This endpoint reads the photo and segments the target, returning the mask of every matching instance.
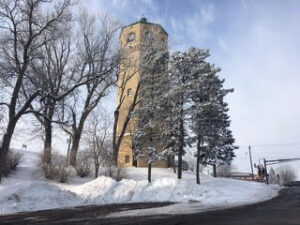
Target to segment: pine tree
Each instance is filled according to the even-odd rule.
[[[185,153],[184,148],[188,145],[190,145],[190,140],[187,136],[187,132],[186,128],[187,120],[189,116],[188,113],[190,109],[190,95],[191,87],[193,84],[195,75],[203,64],[205,58],[208,57],[208,50],[199,50],[195,48],[191,48],[185,52],[175,52],[172,56],[170,62],[170,71],[169,75],[170,85],[168,93],[169,105],[169,117],[164,120],[165,135],[166,142],[165,144],[167,152],[173,152],[173,154],[178,156],[178,179],[181,179],[182,175],[182,158]]]
[[[151,173],[152,163],[155,161],[165,159],[165,152],[162,151],[162,147],[159,143],[160,135],[160,127],[164,112],[162,106],[165,99],[164,93],[167,83],[167,64],[168,54],[165,47],[157,45],[147,49],[147,51],[143,57],[142,74],[140,78],[140,91],[139,93],[140,103],[138,107],[134,112],[138,119],[138,128],[134,131],[135,149],[136,158],[144,156],[148,156],[148,181],[151,182]]]
[[[233,145],[234,139],[230,130],[229,131],[230,122],[228,114],[228,105],[224,101],[224,97],[229,93],[233,91],[232,89],[224,89],[223,86],[224,81],[219,78],[217,74],[220,70],[207,62],[203,61],[208,55],[207,51],[206,57],[194,66],[193,78],[191,81],[189,96],[192,102],[191,107],[189,111],[190,115],[190,127],[194,136],[190,139],[197,144],[197,151],[196,155],[197,159],[197,183],[200,184],[199,171],[199,164],[205,165],[212,165],[214,169],[214,176],[216,176],[216,165],[219,163],[225,163],[229,164],[234,156],[233,150],[237,148],[237,147]],[[193,49],[194,52],[202,53],[200,49]]]
[[[274,169],[272,168],[274,167],[271,167],[269,173],[269,183],[272,184],[277,184],[278,182],[277,176]]]
[[[188,109],[188,97],[187,92],[189,83],[191,78],[194,61],[190,54],[192,53],[192,49],[186,52],[176,52],[171,56],[170,63],[169,78],[170,84],[170,88],[168,91],[168,98],[170,102],[169,117],[166,121],[165,128],[169,134],[165,138],[170,139],[166,145],[166,150],[173,153],[178,156],[178,179],[182,179],[182,158],[185,153],[184,149],[187,144],[186,135],[187,137],[186,124],[186,117]]]

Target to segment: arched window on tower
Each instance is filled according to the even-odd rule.
[[[129,42],[133,42],[134,41],[136,37],[135,33],[132,32],[128,34],[127,39],[128,44]]]
[[[154,37],[153,33],[150,31],[146,31],[145,34],[145,40],[148,41],[152,41]]]
[[[127,95],[129,98],[132,94],[132,88],[128,88],[127,91]]]

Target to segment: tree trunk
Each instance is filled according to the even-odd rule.
[[[99,167],[100,165],[99,164],[95,164],[95,180],[98,176],[99,171]]]
[[[77,134],[75,133],[72,144],[72,147],[70,153],[70,165],[74,167],[76,167],[77,154],[78,152],[81,136],[81,135],[77,133]]]
[[[213,177],[217,177],[217,171],[216,164],[213,164]]]
[[[116,135],[117,131],[117,125],[119,117],[119,112],[117,109],[114,113],[114,118],[113,135],[112,141],[113,151],[113,165],[117,167],[118,161],[118,154],[117,137]]]
[[[70,153],[70,165],[74,167],[76,167],[77,154],[79,149],[79,145],[81,140],[81,136],[84,128],[84,124],[90,112],[85,109],[85,111],[82,115],[79,122],[77,129],[76,126],[73,126],[73,132],[72,130],[73,136],[72,147]],[[76,123],[76,119],[73,121],[75,125]],[[87,103],[86,105],[88,105]]]
[[[15,126],[15,124],[9,124],[6,130],[6,132],[3,137],[2,142],[2,147],[0,149],[0,157],[6,157],[7,154],[9,150],[11,141],[13,134]]]
[[[180,125],[180,143],[178,157],[178,179],[181,179],[182,177],[182,159],[183,155],[184,139],[184,126],[183,121],[181,118]]]
[[[183,93],[182,93],[180,97],[180,103],[179,101],[180,109],[180,143],[178,157],[178,179],[181,179],[182,177],[182,159],[184,151],[184,133],[185,135],[184,128],[184,107],[185,97]],[[185,84],[186,82],[186,77],[184,76],[182,76],[181,79],[182,84]]]
[[[182,177],[182,146],[180,146],[178,157],[178,179],[181,179]]]
[[[68,144],[67,155],[67,164],[70,165],[70,148],[71,150],[72,137],[70,136],[68,140]]]
[[[133,163],[133,167],[137,167],[137,160],[134,156]]]
[[[200,184],[200,171],[199,173],[200,165],[200,140],[198,140],[197,147],[197,155],[196,174],[197,184]]]
[[[174,161],[173,170],[174,174],[176,174],[176,166]]]
[[[121,127],[121,131],[118,137],[117,136],[117,131],[119,119],[119,111],[122,105],[122,103],[120,103],[114,113],[114,122],[112,143],[113,147],[113,162],[116,167],[118,166],[118,155],[119,149],[128,125],[131,117],[131,114],[134,110],[137,104],[138,100],[138,96],[140,85],[139,81],[135,92],[133,101],[129,107],[129,112],[128,110],[127,115],[123,124],[123,127]]]
[[[151,171],[152,163],[148,163],[148,182],[151,183]]]
[[[54,102],[47,105],[46,105],[42,115],[45,117],[41,117],[38,115],[36,115],[36,117],[40,122],[44,128],[45,132],[44,142],[43,157],[43,163],[50,164],[51,164],[52,150],[52,121],[54,113],[54,109],[56,104],[55,100]]]
[[[45,135],[44,148],[43,159],[43,163],[50,164],[51,164],[51,160],[52,144],[52,126],[51,121],[47,120],[44,121]]]
[[[16,119],[12,119],[14,120],[10,120],[7,127],[6,132],[3,137],[2,142],[2,146],[0,146],[0,182],[1,184],[1,179],[3,175],[5,164],[6,166],[6,160],[7,154],[9,150],[11,141],[14,131],[17,121]]]

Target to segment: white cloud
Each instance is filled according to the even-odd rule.
[[[228,49],[227,45],[224,39],[220,37],[219,39],[218,37],[218,44],[221,50],[225,52],[226,53],[230,52],[228,50]]]
[[[208,24],[214,21],[215,19],[215,8],[213,4],[211,3],[210,3],[206,5],[203,5],[203,8],[201,8],[201,17],[199,22],[198,20],[198,22],[206,24]]]
[[[230,103],[233,125],[233,129],[239,143],[261,143],[292,142],[300,139],[298,128],[300,125],[300,107],[296,103],[300,97],[300,94],[297,87],[300,82],[300,78],[292,65],[295,65],[299,54],[293,43],[280,36],[282,31],[269,24],[265,26],[260,22],[258,26],[256,22],[243,37],[237,37],[228,48],[230,49],[230,54],[227,59],[222,59],[223,68],[227,68],[229,73],[232,77],[228,78],[229,85],[235,87],[236,91],[230,98]]]
[[[299,41],[300,31],[299,27],[300,15],[297,10],[298,3],[290,1],[283,3],[279,1],[254,1],[242,0],[237,3],[233,1],[227,5],[220,6],[220,1],[189,1],[190,11],[181,14],[176,1],[169,1],[169,5],[162,7],[161,1],[145,0],[140,1],[134,0],[119,1],[115,0],[87,0],[83,3],[93,12],[106,11],[125,23],[130,23],[139,18],[142,12],[151,21],[162,23],[168,32],[171,40],[176,41],[172,48],[183,49],[191,45],[196,45],[202,48],[211,48],[211,55],[210,60],[222,68],[221,76],[226,78],[226,87],[234,88],[235,92],[228,97],[232,122],[232,128],[238,144],[280,143],[285,142],[297,142],[300,138],[300,107],[299,103],[300,95],[299,87],[300,77],[297,68],[299,62],[300,46]]]

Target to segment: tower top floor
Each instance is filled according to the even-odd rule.
[[[149,23],[145,17],[143,17],[138,21],[133,23],[125,26],[122,29],[122,33],[124,29],[125,30],[129,28],[131,28],[136,25],[139,24],[149,25],[152,26],[159,27],[165,34],[166,35],[168,36],[168,33],[166,31],[160,24],[150,22]]]
[[[123,27],[121,32],[120,39],[120,43],[121,47],[131,46],[133,45],[146,43],[153,42],[167,43],[168,38],[168,34],[163,27],[159,24],[148,22],[146,18],[141,18],[140,20],[136,22]]]

